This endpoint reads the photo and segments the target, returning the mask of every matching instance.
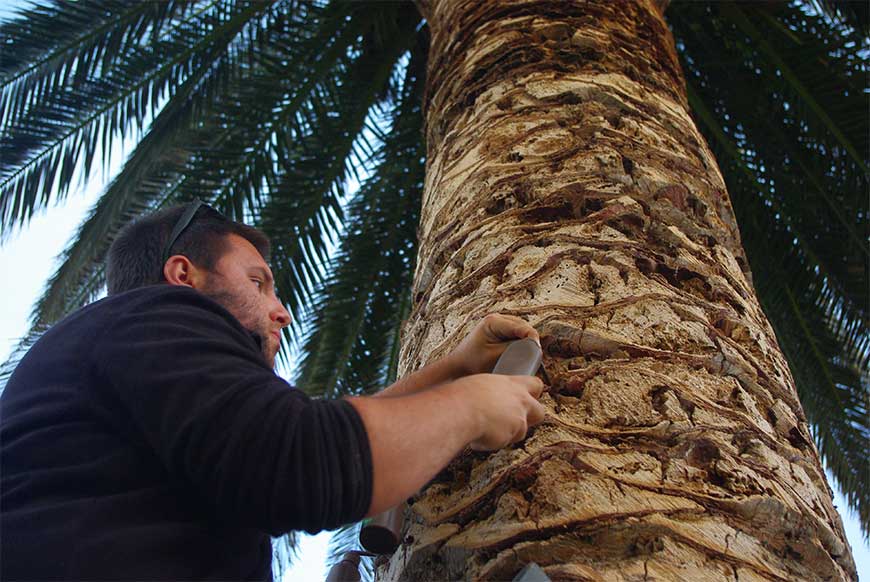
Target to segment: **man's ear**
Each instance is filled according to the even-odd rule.
[[[187,286],[193,288],[197,288],[201,286],[203,281],[204,273],[199,269],[184,255],[172,255],[165,263],[163,267],[163,275],[167,282],[171,285]]]

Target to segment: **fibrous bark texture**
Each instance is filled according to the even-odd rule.
[[[510,579],[528,562],[537,562],[553,580],[855,580],[854,564],[783,355],[756,298],[722,175],[690,116],[673,41],[654,0],[599,1],[441,0],[422,4],[431,30],[427,107],[428,162],[413,310],[405,329],[401,368],[406,373],[447,352],[488,312],[510,313],[528,319],[542,335],[548,416],[521,444],[489,454],[465,452],[413,501],[404,544],[377,576],[385,580]]]

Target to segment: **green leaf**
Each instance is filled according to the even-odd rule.
[[[422,83],[425,59],[419,50],[419,40],[401,88],[403,96],[393,113],[393,126],[383,145],[380,164],[369,179],[363,184],[348,208],[348,219],[338,255],[333,261],[330,276],[323,284],[321,295],[307,322],[309,333],[302,350],[302,360],[295,379],[300,388],[312,395],[331,397],[372,392],[384,387],[386,382],[395,377],[395,353],[400,327],[407,312],[415,252],[415,236],[422,193],[425,150],[420,140]]]

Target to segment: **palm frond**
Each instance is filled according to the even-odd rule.
[[[395,110],[392,128],[385,139],[379,165],[349,205],[346,229],[337,255],[332,261],[330,275],[322,287],[322,293],[308,321],[309,332],[302,350],[301,364],[296,377],[297,384],[309,394],[330,397],[371,392],[383,387],[390,375],[395,375],[395,350],[400,326],[407,309],[415,252],[415,235],[421,199],[425,152],[420,133],[422,121],[420,109],[425,57],[419,38],[401,86],[401,100]]]
[[[866,36],[870,33],[870,4],[862,0],[811,0],[812,4],[817,11],[827,15],[839,24],[848,26],[855,29]]]
[[[3,127],[0,143],[0,231],[8,235],[11,226],[23,223],[54,196],[64,197],[76,176],[85,180],[98,153],[102,153],[103,165],[107,163],[113,139],[126,137],[133,128],[141,132],[149,114],[157,111],[163,94],[174,92],[193,71],[213,60],[213,47],[238,34],[250,20],[269,6],[262,3],[232,5],[194,13],[146,46],[131,51],[124,59],[94,78],[86,78],[74,87],[61,87],[48,91],[19,118]],[[14,83],[7,91],[15,93]]]
[[[272,572],[273,580],[282,581],[285,573],[296,559],[299,557],[299,552],[300,534],[296,532],[290,532],[282,536],[272,539],[273,556],[272,565]]]
[[[102,288],[104,280],[102,259],[119,228],[140,214],[168,204],[186,200],[197,194],[207,199],[214,195],[200,186],[204,183],[219,183],[215,176],[225,171],[223,166],[207,167],[198,173],[196,164],[203,156],[202,151],[220,150],[212,137],[217,133],[223,141],[239,143],[240,128],[263,128],[272,114],[272,106],[259,107],[267,96],[279,103],[289,85],[277,82],[276,76],[289,83],[311,77],[308,68],[297,64],[294,76],[285,69],[272,72],[271,83],[263,83],[273,91],[266,95],[250,91],[252,72],[244,64],[267,53],[263,46],[271,48],[289,35],[293,38],[305,36],[300,29],[312,15],[306,11],[275,10],[248,21],[236,21],[244,29],[265,25],[264,30],[257,30],[255,46],[250,40],[256,35],[250,32],[224,35],[210,49],[213,60],[203,59],[200,67],[194,70],[166,103],[118,177],[112,183],[80,231],[74,244],[65,252],[63,262],[33,314],[34,321],[50,322],[86,303]],[[294,47],[313,57],[322,47],[322,39],[308,34],[307,45],[298,42]],[[235,108],[239,102],[244,111],[259,111],[259,116],[238,116],[227,122],[227,101]],[[248,152],[261,150],[241,141]],[[260,136],[262,129],[253,132],[259,140],[269,139]],[[332,20],[345,21],[342,15]]]
[[[146,186],[155,183],[156,174],[162,178],[158,183],[162,186],[179,174],[178,162],[184,159],[179,150],[184,150],[190,135],[196,128],[196,114],[214,102],[220,87],[236,69],[238,53],[228,49],[236,35],[223,35],[220,43],[213,45],[210,51],[211,59],[204,59],[200,67],[192,72],[161,110],[117,177],[112,181],[74,237],[73,242],[60,257],[60,266],[50,280],[42,297],[36,304],[30,320],[43,324],[51,323],[93,300],[104,286],[104,259],[109,246],[124,225],[155,207],[164,205],[167,199],[162,190]]]
[[[285,170],[271,181],[269,200],[255,218],[256,224],[268,234],[273,243],[273,268],[281,297],[293,316],[295,325],[284,331],[288,341],[302,333],[304,308],[312,304],[316,286],[321,282],[323,270],[328,261],[328,249],[333,243],[332,234],[337,231],[344,213],[340,201],[345,182],[353,171],[369,171],[373,166],[373,152],[366,142],[380,132],[377,123],[379,94],[397,68],[396,62],[413,40],[419,16],[406,5],[393,5],[403,11],[387,15],[396,24],[391,43],[383,47],[374,39],[363,40],[359,54],[350,64],[341,82],[329,85],[331,95],[328,102],[314,108],[310,133],[295,140],[295,149],[287,150]],[[379,9],[383,10],[390,5],[379,5]]]
[[[5,47],[0,53],[0,127],[12,125],[24,112],[63,89],[72,89],[107,71],[154,38],[159,37],[173,22],[195,8],[197,2],[174,0],[162,2],[125,2],[118,0],[87,0],[73,4],[57,1],[49,5],[37,5],[21,11],[12,20],[0,25],[0,43]]]
[[[808,108],[803,117],[807,123],[814,123],[826,129],[838,144],[852,159],[864,174],[868,172],[866,157],[866,147],[859,150],[860,145],[866,146],[867,135],[856,132],[852,135],[848,135],[848,128],[856,129],[852,125],[839,123],[828,113],[831,103],[826,107],[817,99],[818,91],[803,79],[800,70],[796,68],[799,64],[794,61],[801,56],[797,50],[785,51],[768,40],[767,32],[753,23],[747,13],[764,16],[765,20],[772,21],[776,29],[783,31],[788,29],[781,25],[764,10],[754,11],[750,8],[743,8],[736,4],[724,2],[719,5],[722,15],[737,26],[750,40],[759,60],[763,58],[769,66],[778,72],[787,91]],[[794,42],[795,48],[800,46],[798,42]]]

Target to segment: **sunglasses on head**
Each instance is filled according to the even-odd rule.
[[[178,240],[183,233],[193,221],[200,209],[207,211],[207,213],[222,219],[226,219],[222,214],[198,198],[189,204],[171,231],[170,236],[164,248],[163,255],[163,263],[165,264],[171,254],[172,247]]]

